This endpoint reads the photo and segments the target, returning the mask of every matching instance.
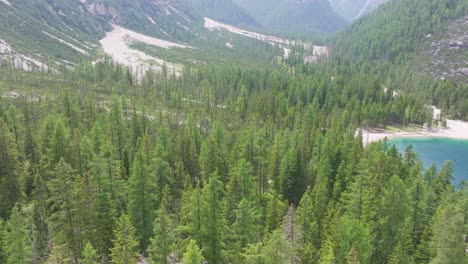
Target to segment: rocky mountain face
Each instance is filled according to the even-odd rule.
[[[89,54],[97,45],[99,38],[103,36],[106,31],[110,30],[110,26],[105,20],[90,13],[85,3],[77,0],[62,0],[58,1],[46,0],[35,0],[13,1],[2,0],[0,4],[0,42],[3,47],[2,56],[7,57],[14,65],[29,65],[23,68],[42,66],[38,61],[58,61],[69,66],[81,57]]]
[[[428,34],[423,48],[418,57],[420,62],[422,62],[422,69],[428,74],[432,76],[443,80],[448,79],[460,79],[468,82],[468,14],[450,23],[440,31]]]
[[[332,7],[335,11],[350,21],[354,20],[372,11],[380,5],[390,0],[329,0]]]

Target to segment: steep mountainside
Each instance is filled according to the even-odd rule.
[[[327,0],[259,0],[255,1],[247,0],[233,0],[242,7],[254,18],[255,18],[262,27],[271,31],[275,31],[293,33],[301,32],[318,33],[334,32],[345,26],[345,20],[333,10]]]
[[[383,59],[393,62],[402,62],[419,50],[425,40],[427,35],[442,29],[445,24],[468,13],[468,1],[464,0],[393,0],[386,5],[367,16],[357,21],[336,36],[334,43],[334,54],[341,59],[350,59],[370,62]]]
[[[450,116],[464,119],[468,119],[468,40],[466,35],[467,29],[468,1],[464,0],[394,0],[386,4],[369,15],[358,20],[336,36],[331,51],[332,57],[335,62],[347,65],[353,65],[363,71],[370,72],[388,72],[388,77],[395,85],[394,89],[408,91],[422,98],[426,98],[429,103],[437,106]]]
[[[290,50],[292,45],[279,47],[264,40],[225,32],[215,32],[204,27],[205,17],[231,25],[244,26],[269,31],[269,27],[263,27],[253,18],[230,0],[93,0],[61,0],[57,1],[45,0],[34,1],[32,0],[14,1],[1,0],[0,5],[0,24],[5,30],[0,30],[0,59],[23,69],[44,69],[50,67],[56,68],[62,65],[73,67],[82,60],[96,60],[107,54],[120,63],[130,66],[138,73],[150,69],[161,70],[165,64],[170,70],[181,71],[181,65],[187,63],[202,64],[211,62],[260,64],[267,65],[287,56],[284,50]],[[277,16],[280,21],[282,16]]]
[[[428,34],[422,46],[413,62],[415,66],[422,70],[429,75],[443,80],[448,79],[457,79],[468,82],[468,14],[462,17],[448,23],[439,30],[433,32]]]
[[[390,0],[329,0],[332,7],[335,11],[350,21],[354,20],[372,11],[382,4]]]
[[[93,50],[99,38],[104,35],[105,31],[110,29],[109,25],[102,19],[93,15],[87,11],[86,5],[76,0],[46,1],[47,0],[24,1],[10,1],[2,0],[0,4],[0,56],[5,56],[7,53],[12,59],[16,59],[17,64],[27,64],[29,67],[41,65],[36,60],[45,61],[49,59],[65,62],[71,62],[79,60],[80,56],[85,56]]]

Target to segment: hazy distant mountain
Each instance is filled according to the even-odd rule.
[[[346,21],[330,7],[330,3],[326,0],[240,0],[233,0],[256,20],[263,28],[267,30],[293,33],[296,32],[322,33],[329,32],[334,32],[340,29],[346,25]]]
[[[329,0],[332,7],[335,11],[350,21],[358,18],[370,12],[376,8],[380,5],[390,0]]]
[[[211,18],[221,22],[230,24],[235,25],[257,25],[255,19],[250,16],[245,10],[241,8],[231,0],[181,0],[181,2],[185,2],[190,9],[189,11],[199,16]]]

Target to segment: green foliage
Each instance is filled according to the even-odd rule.
[[[50,205],[50,211],[49,224],[51,232],[55,239],[57,246],[63,247],[62,250],[67,257],[79,258],[81,251],[79,241],[81,237],[78,228],[78,224],[79,215],[78,206],[74,189],[78,184],[77,178],[75,172],[72,167],[61,158],[55,167],[53,178],[48,182],[48,186],[50,193],[49,203]]]
[[[288,240],[286,240],[285,236],[281,230],[275,230],[270,236],[265,246],[263,253],[265,257],[265,263],[291,263],[294,256],[294,250],[292,246]]]
[[[5,260],[4,264],[26,264],[31,262],[31,239],[29,231],[27,228],[29,224],[30,219],[24,214],[18,206],[13,208],[10,218],[7,222],[3,231],[2,238],[2,247]]]
[[[336,253],[336,263],[347,263],[351,262],[360,263],[368,263],[371,255],[372,248],[370,231],[360,221],[351,218],[345,214],[340,220],[338,229],[337,233],[341,236],[336,244],[337,244]]]
[[[183,262],[186,264],[200,264],[202,263],[204,259],[202,255],[202,252],[198,246],[196,242],[197,241],[191,240],[189,243],[189,244],[186,251],[183,256]]]
[[[452,37],[445,36],[444,40],[436,40],[432,35],[445,35],[450,27],[459,30],[461,22],[468,11],[468,3],[463,0],[394,0],[384,5],[365,17],[361,18],[334,37],[332,41],[334,46],[332,56],[336,63],[350,67],[357,67],[362,72],[379,72],[389,74],[392,79],[391,83],[400,83],[391,89],[411,92],[415,96],[426,99],[429,103],[445,110],[447,114],[457,118],[466,119],[466,100],[467,94],[466,75],[460,78],[444,77],[447,72],[451,72],[451,67],[464,57],[463,52],[451,58],[440,58],[441,54],[454,52],[447,45],[463,33],[451,33]],[[391,111],[399,111],[412,112],[410,108]],[[448,43],[441,45],[436,45],[439,41]],[[428,116],[429,124],[433,121]],[[389,79],[384,76],[383,81]],[[445,121],[440,120],[444,125]]]
[[[138,254],[138,243],[135,237],[135,229],[132,225],[127,215],[122,214],[118,220],[116,228],[114,232],[115,238],[113,241],[114,246],[110,250],[111,263],[116,264],[129,264],[134,263]]]
[[[435,253],[435,258],[429,263],[467,263],[467,259],[464,251],[466,246],[460,235],[464,233],[465,223],[465,217],[459,206],[452,201],[448,204],[446,204],[437,211],[435,215],[433,230],[434,234],[431,246],[431,248]]]
[[[225,242],[227,229],[227,224],[224,218],[224,214],[222,206],[223,192],[223,185],[216,174],[212,174],[207,184],[203,189],[202,196],[201,210],[202,216],[201,231],[202,237],[203,253],[205,257],[210,263],[217,264],[222,263],[223,250],[225,246]]]
[[[143,254],[150,263],[167,263],[184,260],[188,263],[200,263],[205,259],[210,263],[288,263],[292,262],[369,263],[449,261],[458,256],[463,244],[465,202],[453,202],[455,207],[448,207],[449,201],[463,200],[463,191],[452,186],[453,166],[448,162],[440,172],[431,167],[423,176],[421,163],[410,148],[403,155],[386,143],[363,145],[363,136],[356,132],[357,127],[426,122],[428,112],[425,99],[404,92],[395,97],[381,86],[383,82],[394,88],[406,84],[392,79],[392,72],[371,73],[340,65],[287,65],[276,69],[212,66],[187,67],[177,79],[167,73],[150,73],[137,82],[124,67],[105,61],[93,65],[77,65],[74,72],[62,71],[61,75],[21,72],[0,67],[0,89],[2,95],[17,90],[21,98],[0,97],[0,104],[0,187],[10,192],[1,200],[2,222],[11,220],[10,211],[17,202],[28,208],[26,215],[32,219],[25,229],[31,240],[31,261],[44,260],[48,263],[82,262],[86,254],[93,263],[96,255],[113,263],[134,263],[138,254]],[[36,94],[43,96],[39,101],[27,99]],[[91,251],[88,242],[96,249]]]
[[[166,208],[167,198],[165,196],[160,207],[156,213],[157,216],[154,222],[153,238],[151,239],[151,243],[148,249],[148,251],[150,258],[150,263],[159,264],[165,264],[170,263],[169,258],[172,248],[174,241],[172,230],[172,222],[168,212]]]
[[[17,147],[4,119],[0,118],[0,218],[7,219],[9,216],[11,211],[15,204],[20,199],[20,194],[18,178],[18,158]]]
[[[419,0],[415,1],[409,0],[399,0],[393,1],[358,21],[339,34],[336,43],[337,53],[344,58],[357,58],[362,61],[370,61],[380,59],[387,59],[391,61],[398,61],[417,49],[427,34],[438,29],[444,21],[463,15],[468,8],[466,1],[460,0],[451,1],[445,0],[431,0],[427,1]]]
[[[137,152],[133,164],[131,177],[129,179],[129,202],[128,204],[129,216],[136,230],[136,234],[141,243],[142,250],[146,250],[153,230],[154,212],[156,205],[156,197],[157,191],[155,183],[155,178],[149,169],[149,160],[145,153],[144,146],[141,146]],[[142,140],[140,144],[144,144]]]
[[[260,240],[261,236],[261,215],[260,208],[253,202],[244,199],[238,203],[238,207],[235,211],[236,219],[231,227],[234,234],[233,239],[235,242],[237,249],[241,250],[247,246],[251,244],[255,244]]]
[[[80,261],[80,263],[85,264],[98,264],[98,255],[96,251],[90,243],[87,243],[84,248],[82,253],[82,257]]]

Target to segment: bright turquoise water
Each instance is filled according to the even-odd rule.
[[[463,180],[468,180],[468,140],[458,140],[443,138],[399,138],[390,140],[390,144],[394,144],[402,154],[409,144],[413,145],[413,148],[418,152],[419,156],[423,162],[425,168],[429,168],[432,164],[436,164],[437,168],[440,169],[446,160],[451,160],[454,162],[455,170],[455,184],[458,185]]]

